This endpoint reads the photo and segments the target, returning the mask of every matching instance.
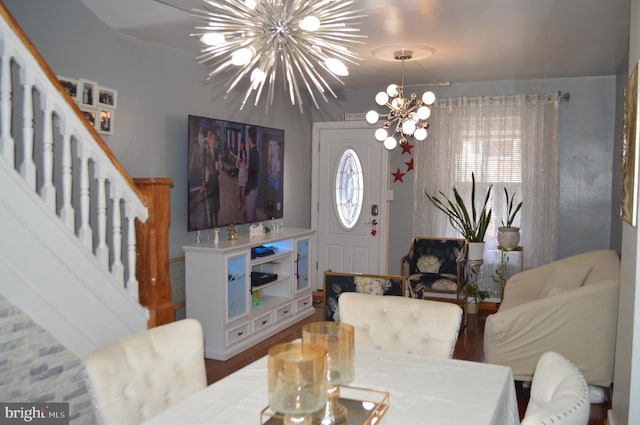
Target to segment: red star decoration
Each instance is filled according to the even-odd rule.
[[[414,161],[413,156],[410,161],[405,163],[407,166],[407,172],[414,169]]]
[[[396,172],[392,173],[391,173],[394,177],[394,182],[398,181],[403,182],[403,177],[406,173],[401,172],[399,168],[398,168]]]
[[[406,144],[402,145],[402,154],[409,153],[407,154],[411,155],[411,150],[414,146],[407,142]]]

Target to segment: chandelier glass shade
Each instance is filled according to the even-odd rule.
[[[378,105],[388,107],[388,113],[382,115],[375,110],[370,110],[366,115],[366,121],[372,125],[377,124],[381,117],[385,120],[383,126],[375,131],[376,140],[383,143],[386,149],[393,150],[399,145],[403,146],[408,143],[408,138],[412,137],[420,141],[425,140],[427,136],[428,120],[431,114],[430,106],[436,101],[435,93],[428,91],[424,92],[420,99],[414,92],[407,98],[404,94],[403,85],[390,84],[385,91],[378,92],[374,99]],[[411,59],[411,52],[396,52],[396,59],[403,61],[403,67],[402,84],[404,84],[404,59]]]
[[[306,90],[317,109],[319,96],[327,102],[327,93],[337,97],[329,82],[336,82],[345,85],[341,77],[349,76],[348,64],[357,65],[362,59],[348,48],[363,43],[362,39],[367,38],[355,26],[358,20],[365,17],[361,10],[351,10],[352,0],[205,0],[204,10],[193,10],[203,23],[195,28],[198,32],[190,35],[199,37],[204,46],[196,60],[212,69],[205,80],[209,81],[222,74],[230,75],[225,97],[236,87],[246,88],[240,109],[244,107],[248,99],[253,96],[254,106],[258,105],[264,93],[268,102],[266,108],[273,103],[275,85],[280,81],[288,94],[292,105],[299,104],[299,110],[303,112],[302,92]]]

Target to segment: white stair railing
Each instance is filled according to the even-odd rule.
[[[26,189],[35,192],[50,209],[97,260],[134,299],[138,302],[138,283],[136,277],[136,252],[135,219],[145,223],[148,213],[141,195],[128,175],[58,81],[56,77],[3,6],[0,9],[0,124],[0,157],[23,178]]]

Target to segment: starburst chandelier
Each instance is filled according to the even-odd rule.
[[[408,50],[402,50],[394,52],[394,59],[402,61],[402,85],[390,84],[385,91],[379,92],[375,98],[377,105],[386,106],[390,111],[386,114],[380,114],[374,110],[370,110],[366,115],[366,121],[372,125],[376,124],[382,116],[385,120],[383,127],[376,130],[375,135],[376,140],[383,143],[386,149],[393,150],[399,145],[403,146],[408,143],[408,138],[413,137],[421,142],[427,138],[428,119],[431,113],[429,106],[433,104],[436,98],[433,92],[427,90],[420,99],[413,92],[408,99],[404,97],[404,61],[412,58],[412,52]]]
[[[305,88],[317,109],[318,95],[327,101],[326,92],[337,98],[328,80],[344,83],[341,78],[349,74],[347,64],[358,64],[362,59],[346,46],[361,44],[365,36],[359,34],[359,29],[352,27],[360,19],[365,17],[361,10],[349,10],[354,1],[350,0],[204,0],[204,10],[195,9],[194,14],[200,18],[204,25],[196,26],[197,33],[190,35],[199,37],[204,46],[197,60],[211,68],[207,81],[226,73],[231,74],[225,96],[242,83],[248,85],[240,109],[244,107],[249,97],[254,96],[254,106],[257,106],[264,92],[268,102],[265,109],[273,103],[275,83],[280,79],[293,105],[299,104],[300,113],[304,111],[301,93]]]

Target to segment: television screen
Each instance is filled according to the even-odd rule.
[[[283,192],[284,130],[270,128],[198,116],[188,115],[189,166],[188,187],[188,232],[226,226],[233,224],[242,224],[283,218]]]

